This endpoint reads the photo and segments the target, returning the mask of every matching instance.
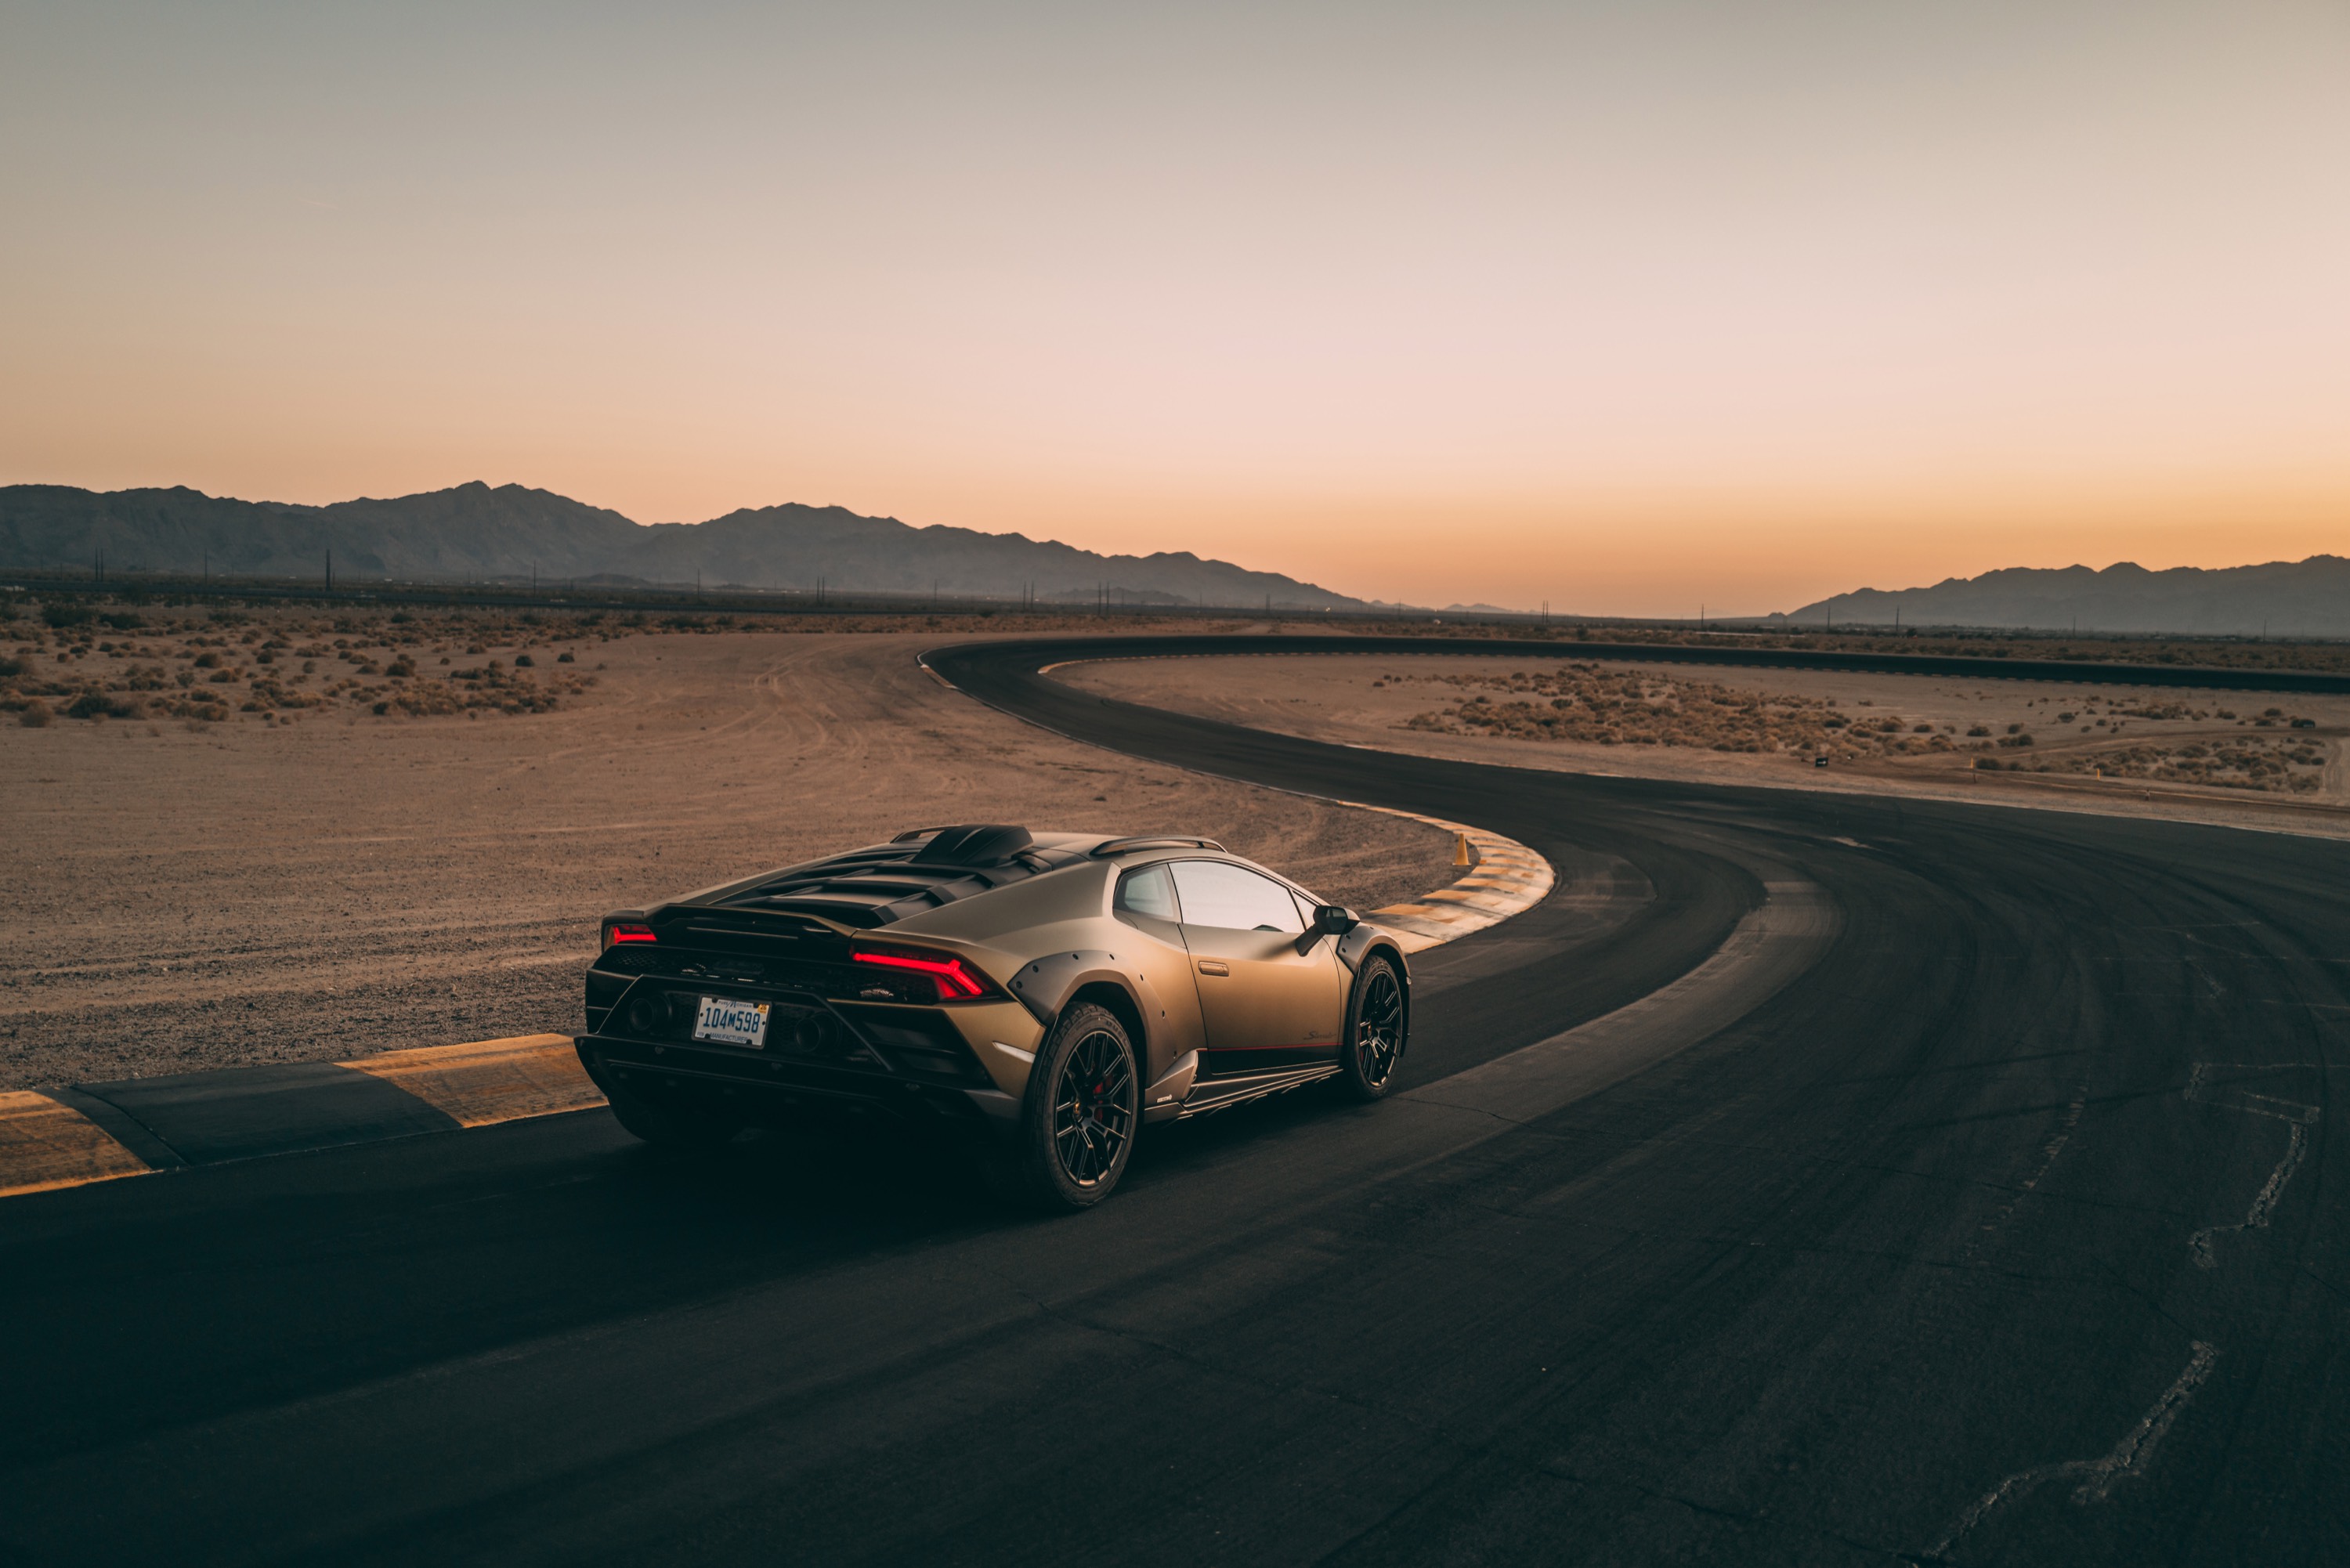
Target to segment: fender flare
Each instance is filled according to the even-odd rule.
[[[1336,956],[1351,975],[1358,974],[1363,961],[1374,951],[1383,952],[1395,966],[1408,992],[1411,984],[1409,966],[1400,944],[1390,931],[1366,922],[1359,922],[1337,940]]]
[[[1074,994],[1086,986],[1099,982],[1113,984],[1125,993],[1148,1033],[1152,1010],[1159,1005],[1144,974],[1120,965],[1117,955],[1106,950],[1056,950],[1023,966],[1009,981],[1007,990],[1049,1032]],[[1138,1053],[1147,1055],[1146,1041],[1135,1041]]]

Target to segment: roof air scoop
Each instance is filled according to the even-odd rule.
[[[1001,865],[1033,843],[1032,834],[1023,826],[1005,825],[967,825],[942,828],[912,857],[912,864],[980,867]]]

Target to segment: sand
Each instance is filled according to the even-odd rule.
[[[2350,697],[2152,690],[2079,682],[1970,681],[1931,677],[1608,663],[1603,669],[1827,702],[1856,722],[1900,717],[1905,733],[1922,724],[1958,749],[1920,755],[1835,760],[1822,769],[1804,756],[1724,753],[1696,747],[1531,740],[1414,728],[1475,695],[1503,696],[1492,681],[1545,670],[1552,661],[1431,653],[1421,655],[1242,656],[1108,661],[1066,666],[1055,677],[1097,693],[1301,736],[1433,756],[1621,776],[1898,794],[2215,823],[2333,836],[2350,836],[2350,766],[2345,766],[2345,737],[2350,737]],[[2291,795],[2076,774],[2010,773],[2008,765],[2090,764],[2139,746],[2240,743],[2307,740],[2325,759],[2320,767],[2299,769],[2316,787]],[[2126,712],[2170,703],[2208,714],[2206,719],[2151,720]],[[2030,749],[1999,745],[2012,725],[2033,735]],[[2314,731],[2281,727],[2293,715],[2315,720]],[[2265,730],[2253,722],[2272,707],[2285,711]],[[1978,771],[1976,759],[1998,762],[2002,772]]]
[[[1079,831],[1204,833],[1357,909],[1412,897],[1448,883],[1450,838],[1423,826],[1138,763],[1029,728],[944,689],[912,662],[940,634],[650,635],[567,639],[539,632],[536,664],[595,678],[549,711],[380,717],[355,699],[301,711],[298,722],[58,719],[44,729],[0,725],[8,832],[0,837],[0,883],[10,892],[11,960],[0,975],[0,1088],[96,1081],[256,1062],[349,1059],[389,1049],[578,1027],[580,978],[601,914],[940,822],[999,820]],[[513,659],[515,648],[486,644],[482,658]]]

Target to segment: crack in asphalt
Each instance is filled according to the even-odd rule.
[[[2006,1501],[2025,1495],[2049,1480],[2081,1478],[2072,1500],[2081,1505],[2107,1501],[2118,1481],[2145,1474],[2161,1441],[2198,1387],[2207,1379],[2219,1354],[2212,1345],[2197,1340],[2186,1367],[2134,1427],[2106,1454],[2096,1459],[2060,1461],[2035,1467],[2008,1476],[1963,1511],[1939,1540],[1922,1553],[1927,1562],[1948,1562],[1950,1552],[1988,1514]]]

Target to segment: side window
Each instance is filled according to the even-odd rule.
[[[1178,861],[1173,865],[1173,877],[1187,923],[1200,926],[1296,933],[1305,929],[1295,900],[1286,888],[1245,867],[1212,861]]]
[[[1176,898],[1174,883],[1167,866],[1160,864],[1126,872],[1119,878],[1113,897],[1114,912],[1137,914],[1172,922],[1180,922],[1181,916]]]

